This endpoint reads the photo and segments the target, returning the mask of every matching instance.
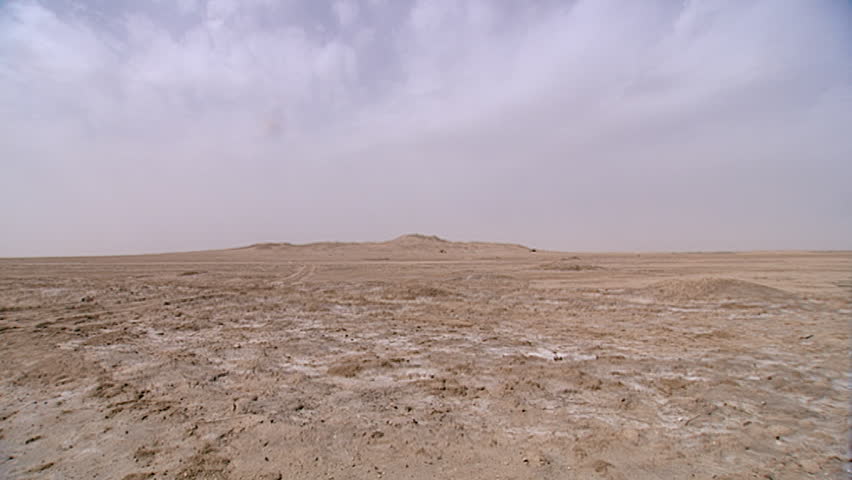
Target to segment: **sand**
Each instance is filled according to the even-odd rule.
[[[772,252],[654,254],[600,254],[535,251],[519,245],[449,242],[429,236],[407,236],[385,243],[261,244],[233,250],[121,257],[0,259],[0,478],[45,479],[290,479],[434,478],[505,479],[759,479],[846,478],[849,321],[852,310],[852,252]]]

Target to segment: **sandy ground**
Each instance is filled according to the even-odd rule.
[[[379,244],[260,245],[234,250],[145,256],[0,260],[0,478],[55,479],[285,479],[448,478],[483,479],[783,479],[846,478],[850,300],[852,296],[852,252],[605,254],[534,252],[521,246],[447,243],[431,237],[409,236]]]

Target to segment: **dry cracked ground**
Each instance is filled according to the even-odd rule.
[[[513,245],[447,242],[432,237],[408,236],[389,242],[370,244],[266,244],[233,250],[145,256],[0,260],[0,479],[432,479],[742,479],[846,478],[850,300],[852,296],[852,252],[805,252],[650,254],[577,254],[536,251]]]

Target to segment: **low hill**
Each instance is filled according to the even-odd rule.
[[[529,256],[536,251],[522,245],[484,242],[454,242],[433,235],[407,234],[385,242],[320,242],[305,244],[277,243],[261,243],[231,250],[239,256],[255,255],[265,258],[273,256],[284,258],[296,257],[317,259],[326,258],[362,260],[396,260],[457,258],[484,258]]]
[[[37,263],[76,262],[84,260],[94,262],[114,263],[233,262],[272,262],[309,260],[314,261],[332,260],[353,261],[371,261],[418,260],[433,261],[445,259],[466,260],[505,258],[530,258],[537,250],[516,244],[481,242],[459,242],[451,241],[432,235],[408,234],[383,242],[320,242],[301,244],[268,242],[228,249],[132,255],[116,255],[81,257],[27,257],[26,262]],[[22,260],[11,258],[0,258],[0,262]]]
[[[658,282],[641,289],[642,292],[660,301],[678,302],[701,301],[746,301],[783,302],[795,299],[794,295],[789,292],[757,283],[730,278],[723,278],[708,277],[696,279],[674,279]]]

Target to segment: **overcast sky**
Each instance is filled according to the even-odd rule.
[[[409,231],[457,239],[507,241],[560,250],[852,249],[852,3],[845,0],[583,1],[459,1],[87,0],[0,1],[0,256],[132,253],[239,246],[262,241],[385,240]]]

